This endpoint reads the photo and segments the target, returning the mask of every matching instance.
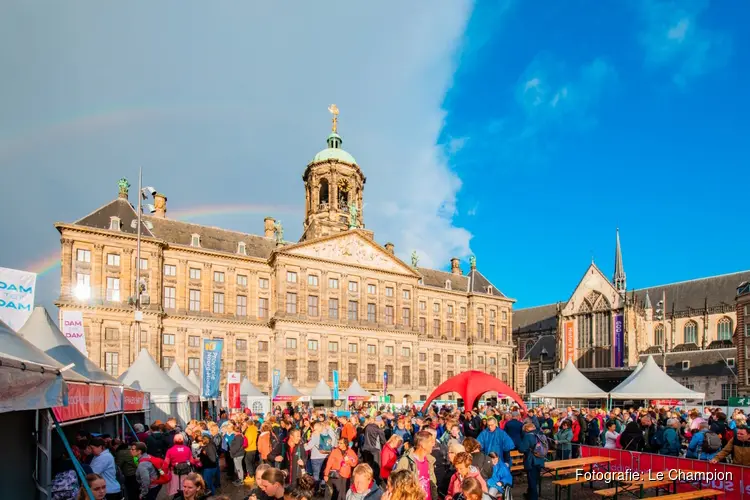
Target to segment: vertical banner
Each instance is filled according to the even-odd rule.
[[[613,367],[624,367],[624,335],[623,314],[616,314],[614,317],[614,360]]]
[[[8,268],[0,267],[0,319],[4,322],[12,329],[16,331],[22,327],[30,315],[34,306],[35,287],[37,274]]]
[[[574,321],[566,321],[564,324],[565,353],[565,357],[564,361],[563,366],[567,365],[568,361],[574,361]]]
[[[83,316],[82,311],[63,311],[62,316],[62,333],[83,355],[88,356],[85,339],[85,332],[83,322]]]
[[[209,399],[215,399],[219,397],[220,380],[221,372],[221,358],[223,347],[223,340],[217,339],[203,339],[202,358],[203,356],[202,391],[202,397]]]
[[[384,371],[383,376],[383,391],[384,395],[387,395],[388,379],[388,372],[386,371]]]
[[[276,397],[276,395],[278,392],[280,384],[280,370],[278,369],[274,369],[273,371],[272,384],[272,399]]]
[[[227,375],[227,385],[228,405],[230,409],[241,409],[241,404],[240,388],[241,380],[241,374],[238,372],[229,372]]]
[[[339,374],[338,370],[334,370],[333,373],[333,397],[334,401],[340,400],[339,399]]]

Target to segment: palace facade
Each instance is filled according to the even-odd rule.
[[[512,307],[514,302],[482,275],[472,257],[468,271],[462,270],[459,258],[451,259],[449,271],[420,268],[416,254],[408,264],[397,257],[393,244],[380,245],[364,224],[363,201],[366,177],[353,157],[342,148],[335,121],[326,145],[304,169],[305,217],[300,241],[285,242],[281,224],[267,216],[260,236],[170,219],[167,214],[167,197],[156,192],[153,213],[142,217],[140,260],[136,257],[137,212],[129,199],[129,183],[121,179],[117,198],[73,223],[56,223],[61,239],[62,280],[58,305],[61,317],[66,310],[82,310],[89,357],[115,377],[128,369],[140,348],[146,348],[165,370],[175,363],[185,372],[201,370],[201,347],[203,338],[224,339],[222,379],[228,371],[239,371],[264,391],[269,391],[274,368],[303,390],[312,389],[321,378],[332,381],[334,371],[339,371],[342,389],[355,378],[370,391],[382,394],[384,373],[388,373],[388,393],[397,399],[423,399],[443,380],[467,369],[482,369],[510,383],[512,376]],[[137,322],[133,304],[140,287],[142,320]]]
[[[536,307],[515,309],[513,320],[513,339],[517,349],[516,390],[522,394],[528,394],[543,386],[570,360],[589,378],[606,390],[611,389],[629,375],[644,355],[653,354],[660,364],[664,363],[661,355],[666,352],[668,373],[683,383],[705,392],[707,400],[727,399],[736,395],[738,386],[747,383],[744,359],[737,361],[738,351],[732,339],[738,324],[736,299],[738,286],[750,279],[750,271],[746,271],[635,290],[627,290],[619,233],[616,238],[614,275],[610,281],[592,261],[568,301]],[[717,377],[709,382],[705,377]],[[744,349],[738,352],[746,356]]]

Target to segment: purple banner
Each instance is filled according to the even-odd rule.
[[[614,316],[614,367],[624,367],[624,335],[623,314],[618,314]]]

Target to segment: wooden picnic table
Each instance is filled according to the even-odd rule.
[[[602,464],[606,463],[608,471],[611,462],[615,461],[615,459],[602,456],[592,456],[579,458],[551,461],[547,461],[542,467],[542,472],[539,479],[539,493],[541,497],[542,485],[542,480],[545,474],[553,476],[556,481],[561,474],[567,474],[574,473],[578,470],[590,466]]]

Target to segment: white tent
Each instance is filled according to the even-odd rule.
[[[349,401],[368,401],[373,397],[371,393],[362,388],[355,378],[341,397],[343,399]]]
[[[122,385],[119,381],[100,368],[76,348],[64,335],[55,324],[43,306],[37,306],[21,329],[17,333],[64,366],[75,365],[69,370],[84,377],[93,382],[109,385]]]
[[[536,398],[554,398],[577,399],[603,399],[607,397],[607,393],[601,389],[583,375],[575,366],[570,359],[565,368],[545,386],[529,396]]]
[[[264,394],[250,382],[248,378],[244,378],[241,383],[240,388],[240,397],[246,408],[250,408],[254,414],[265,415],[271,411],[271,404],[270,397]]]
[[[286,376],[280,385],[278,390],[275,396],[274,395],[273,401],[297,401],[305,396],[293,386],[289,380]]]
[[[622,387],[623,387],[631,381],[638,373],[642,368],[644,363],[640,362],[638,364],[632,373],[610,392],[617,392],[621,386]]]
[[[200,389],[194,385],[182,371],[177,362],[175,362],[170,368],[167,374],[176,382],[181,386],[187,390],[193,395],[200,396]]]
[[[311,400],[318,400],[329,401],[333,400],[332,390],[322,378],[312,391],[311,390],[310,396]]]
[[[609,394],[612,399],[666,399],[689,400],[703,400],[706,394],[691,390],[680,384],[664,372],[654,361],[653,356],[649,356],[644,365],[632,379],[620,385]]]
[[[200,379],[198,375],[196,374],[194,370],[191,370],[188,375],[188,380],[194,385],[200,389],[202,388],[202,384]]]
[[[33,410],[61,406],[67,393],[67,389],[61,373],[62,366],[56,361],[34,346],[28,341],[19,336],[8,326],[0,320],[0,413],[25,410]]]
[[[171,416],[176,418],[183,427],[192,418],[190,402],[198,398],[191,396],[189,391],[177,383],[163,370],[158,366],[145,347],[127,371],[120,376],[119,380],[123,383],[143,391],[151,393],[151,400],[150,415],[152,420],[165,420]]]

